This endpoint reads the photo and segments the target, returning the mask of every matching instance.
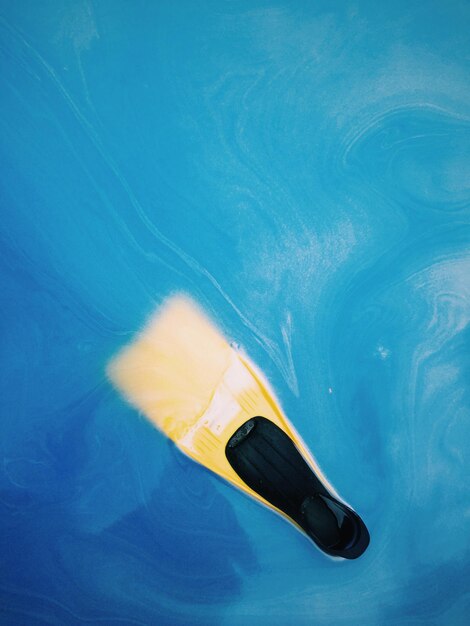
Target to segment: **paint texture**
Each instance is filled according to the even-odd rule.
[[[79,624],[336,625],[464,624],[469,613],[470,545],[470,325],[470,5],[464,1],[323,2],[238,0],[130,2],[117,0],[2,0],[0,7],[0,318],[2,334],[0,368],[0,623],[8,625]],[[287,523],[187,459],[122,400],[106,380],[106,363],[141,327],[167,294],[186,292],[218,321],[225,335],[240,344],[267,375],[287,413],[337,490],[361,514],[371,533],[371,545],[359,561],[334,563]]]

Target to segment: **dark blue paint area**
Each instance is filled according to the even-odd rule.
[[[469,53],[470,8],[468,2],[352,2],[262,1],[144,2],[48,0],[44,2],[3,0],[0,4],[0,294],[0,448],[0,623],[10,625],[117,624],[331,625],[464,624],[469,613],[470,451],[470,126]],[[339,493],[360,513],[371,531],[371,545],[359,561],[339,562],[328,559],[292,527],[187,459],[118,397],[105,379],[106,362],[130,339],[164,297],[179,290],[190,294],[216,318],[228,337],[240,343],[271,380],[284,407]]]

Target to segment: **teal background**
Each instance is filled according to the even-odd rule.
[[[464,1],[241,1],[0,0],[0,328],[0,623],[7,625],[216,625],[464,625],[470,613],[470,408],[469,397],[470,351],[470,4]],[[191,294],[267,374],[288,413],[336,489],[363,517],[371,532],[370,549],[356,562],[328,559],[287,523],[182,456],[117,395],[104,378],[105,364],[135,333],[166,295],[180,291]]]

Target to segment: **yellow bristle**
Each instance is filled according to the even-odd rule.
[[[229,364],[232,350],[224,338],[198,308],[186,297],[174,296],[153,316],[133,343],[121,351],[110,363],[107,371],[112,382],[126,396],[130,403],[141,411],[156,426],[172,439],[176,439],[184,427],[193,424],[209,404],[214,392]]]

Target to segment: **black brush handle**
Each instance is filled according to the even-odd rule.
[[[369,533],[362,519],[351,509],[332,495],[310,467],[288,435],[271,421],[259,415],[250,419],[239,428],[228,441],[225,452],[230,465],[246,485],[297,523],[320,548],[329,555],[352,559],[359,557],[369,545]]]

